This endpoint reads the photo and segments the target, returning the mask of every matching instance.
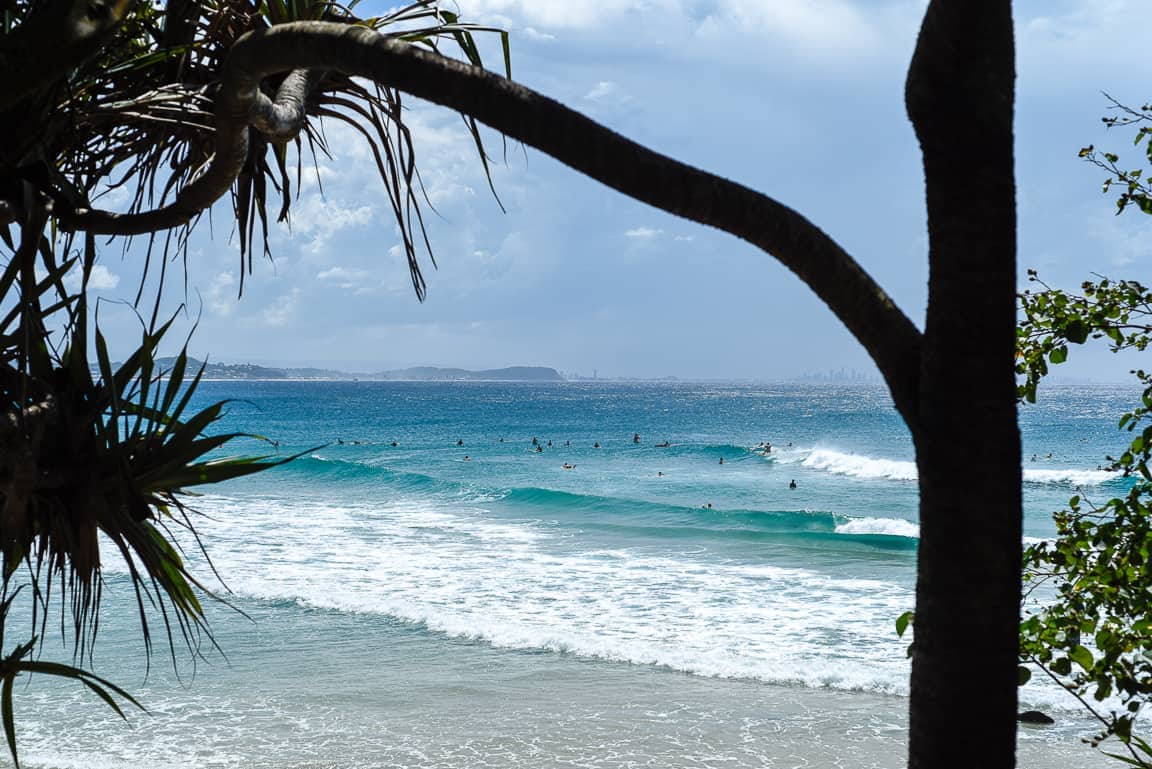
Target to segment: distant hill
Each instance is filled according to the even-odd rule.
[[[187,360],[186,376],[191,376],[203,365],[205,365],[204,378],[209,379],[286,379],[291,377],[285,370],[265,367],[253,364],[229,364],[205,363],[190,356]],[[176,361],[175,357],[157,358],[157,366],[163,370],[171,370]]]
[[[223,364],[210,362],[205,365],[204,379],[252,380],[314,379],[319,380],[396,380],[443,381],[563,381],[563,377],[553,368],[520,366],[475,371],[456,368],[418,367],[365,374],[318,368],[273,368],[250,364]],[[170,370],[177,360],[173,356],[157,359],[157,364],[161,369]],[[190,357],[187,363],[189,375],[198,370],[203,362]]]

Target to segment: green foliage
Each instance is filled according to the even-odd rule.
[[[1131,280],[1114,281],[1101,276],[1098,281],[1087,281],[1082,284],[1080,294],[1053,288],[1040,281],[1034,270],[1028,270],[1029,281],[1040,285],[1040,290],[1025,290],[1020,297],[1021,318],[1018,323],[1017,334],[1018,338],[1016,372],[1022,379],[1018,389],[1019,398],[1035,403],[1037,384],[1049,371],[1049,365],[1063,363],[1067,358],[1069,344],[1083,344],[1089,339],[1107,339],[1112,352],[1130,349],[1144,351],[1149,343],[1148,327],[1152,322],[1152,292],[1137,281]]]
[[[1079,157],[1105,170],[1108,174],[1102,186],[1103,192],[1118,192],[1116,202],[1118,214],[1132,207],[1146,214],[1152,214],[1152,190],[1142,168],[1126,169],[1121,167],[1119,154],[1098,151],[1092,144],[1080,150]],[[1119,127],[1137,126],[1133,145],[1141,149],[1147,160],[1152,162],[1152,113],[1152,104],[1145,104],[1137,109],[1126,106],[1109,97],[1115,115],[1102,118],[1104,124],[1110,128]]]
[[[1020,660],[1034,665],[1074,695],[1099,721],[1102,729],[1089,740],[1094,746],[1114,736],[1129,754],[1108,754],[1134,766],[1152,767],[1152,750],[1131,730],[1152,694],[1152,543],[1152,476],[1148,467],[1152,441],[1152,374],[1138,370],[1132,372],[1143,389],[1138,402],[1118,419],[1118,428],[1127,436],[1118,457],[1108,456],[1109,468],[1134,481],[1126,495],[1097,502],[1080,493],[1070,498],[1068,509],[1054,513],[1057,539],[1027,547],[1023,563],[1029,597],[1043,584],[1054,590],[1055,599],[1042,605],[1027,600],[1021,628]],[[1029,270],[1030,280],[1042,286],[1041,291],[1025,291],[1020,298],[1023,316],[1018,329],[1019,398],[1033,402],[1040,379],[1048,372],[1048,365],[1065,361],[1070,344],[1082,344],[1088,339],[1106,339],[1111,351],[1145,350],[1152,339],[1152,292],[1136,281],[1114,281],[1104,278],[1083,284],[1078,294],[1050,288]],[[1122,708],[1106,711],[1098,704],[1113,697]]]

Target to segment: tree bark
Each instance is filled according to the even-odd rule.
[[[926,14],[907,82],[907,108],[923,149],[928,211],[930,262],[929,300],[921,367],[919,420],[913,429],[920,480],[921,520],[910,716],[909,766],[913,769],[1008,769],[1014,766],[1021,557],[1021,454],[1015,402],[1015,198],[1012,124],[1015,73],[1010,3],[1005,0],[935,0]]]

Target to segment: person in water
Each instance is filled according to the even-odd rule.
[[[659,444],[655,444],[655,447],[670,447],[670,443],[666,438],[664,442]]]
[[[789,485],[789,489],[793,490],[797,489],[797,485],[796,481],[792,478]]]
[[[664,475],[664,473],[662,471],[658,471],[657,476],[659,477],[663,477]]]
[[[455,444],[458,446],[462,446],[465,444],[464,443],[462,439],[458,439],[457,443]]]
[[[562,468],[566,470],[570,470],[575,468],[575,465],[567,462],[563,463]]]
[[[536,451],[537,453],[541,453],[544,451],[544,447],[542,445],[538,444],[536,446]]]
[[[601,447],[601,446],[598,441],[594,443],[593,448],[598,449],[602,448]]]
[[[720,457],[719,462],[720,466],[724,464],[724,458],[722,457]]]
[[[393,447],[397,447],[398,445],[397,441],[393,440],[391,443],[392,448]]]
[[[470,456],[466,454],[465,456],[464,454],[463,461],[467,462],[471,460]]]
[[[640,435],[639,433],[634,433],[633,439],[633,443],[635,444],[639,444],[641,440]]]

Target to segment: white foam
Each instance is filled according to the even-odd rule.
[[[508,648],[550,650],[603,659],[662,666],[705,676],[746,678],[823,687],[905,694],[908,668],[903,645],[891,630],[891,620],[913,604],[909,588],[873,579],[839,579],[805,569],[735,563],[702,553],[658,554],[626,548],[571,550],[579,541],[553,536],[540,524],[490,519],[482,509],[372,509],[294,501],[205,499],[204,508],[230,507],[227,525],[210,522],[203,531],[217,567],[237,593],[259,599],[296,601],[305,606],[384,615],[425,626],[430,630]]]
[[[834,474],[866,479],[917,480],[917,470],[914,462],[876,458],[863,455],[849,454],[827,449],[813,449],[801,464],[806,467],[825,471]]]
[[[1061,469],[1037,469],[1025,468],[1023,474],[1024,481],[1029,483],[1052,484],[1061,484],[1079,486],[1099,485],[1119,477],[1118,473],[1105,470],[1080,470],[1067,468]]]
[[[891,518],[861,518],[849,520],[836,525],[835,532],[843,534],[874,534],[914,538],[919,538],[920,528],[918,524],[903,519]]]
[[[915,461],[886,459],[819,448],[811,450],[800,463],[805,467],[824,471],[833,474],[865,479],[913,481],[919,477]],[[1023,479],[1025,483],[1083,486],[1098,485],[1117,478],[1117,473],[1105,470],[1086,470],[1071,468],[1037,469],[1025,467],[1023,471]]]

